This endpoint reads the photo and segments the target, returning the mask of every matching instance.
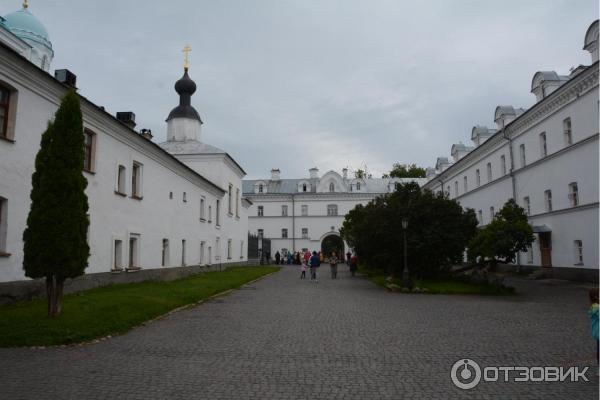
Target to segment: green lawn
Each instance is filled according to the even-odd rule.
[[[426,289],[428,294],[465,294],[488,295],[505,295],[514,293],[514,288],[506,286],[501,286],[486,284],[479,284],[457,280],[448,279],[432,280],[427,280],[422,279],[414,281],[414,286],[422,289]],[[369,274],[369,279],[381,286],[385,287],[387,282],[384,275]],[[402,284],[400,279],[396,278],[393,281],[394,284],[401,286]]]
[[[224,291],[237,288],[246,283],[267,274],[277,271],[279,267],[238,267],[219,272],[208,272],[172,282],[147,282],[107,286],[65,296],[62,303],[63,313],[59,318],[47,318],[47,304],[45,300],[37,300],[4,306],[0,306],[0,347],[52,345],[75,343],[124,332],[144,322],[155,318],[181,306],[192,304]]]

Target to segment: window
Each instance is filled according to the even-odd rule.
[[[281,231],[281,237],[284,238],[288,238],[288,229],[284,228]]]
[[[288,206],[286,205],[282,205],[281,208],[281,215],[284,216],[288,216]]]
[[[540,154],[542,158],[547,156],[547,144],[546,133],[544,132],[539,135],[540,145]]]
[[[571,119],[570,118],[566,118],[563,122],[563,127],[564,137],[565,143],[567,146],[572,144],[573,143],[572,136]]]
[[[575,260],[575,264],[578,265],[583,265],[583,245],[581,240],[575,240],[574,242]]]
[[[162,251],[161,264],[163,267],[168,266],[170,262],[169,259],[170,259],[169,254],[169,239],[163,239],[162,242]]]
[[[505,176],[507,172],[506,169],[506,160],[505,155],[501,155],[500,160],[501,166],[501,170],[502,176]]]
[[[329,185],[329,192],[333,192],[335,191],[335,187],[333,182],[332,181]]]
[[[551,190],[547,190],[544,192],[545,196],[545,200],[546,210],[547,212],[551,212],[552,210],[552,195]]]
[[[327,215],[330,216],[337,216],[338,214],[338,209],[337,205],[333,204],[329,204],[331,205],[327,205]]]
[[[478,218],[479,224],[483,224],[483,217],[482,210],[479,210],[478,213]]]
[[[181,261],[181,265],[184,266],[186,265],[186,241],[184,238],[182,241],[182,246]]]
[[[494,218],[495,214],[495,210],[493,206],[491,207],[490,208],[490,220],[491,222]]]
[[[454,183],[455,197],[458,197],[458,181],[455,181]]]
[[[129,240],[129,256],[128,269],[139,269],[139,234],[131,234]]]
[[[308,239],[308,228],[302,228],[302,238],[304,239]]]
[[[215,259],[216,261],[220,261],[220,239],[218,236],[215,241]]]
[[[264,236],[264,230],[262,229],[258,229],[257,232],[257,234],[259,238],[263,238]]]
[[[114,242],[113,266],[113,270],[118,271],[122,270],[122,240],[115,239]]]
[[[569,195],[568,195],[570,202],[571,206],[575,207],[579,205],[578,188],[577,182],[573,182],[569,184]]]
[[[356,190],[359,191],[361,190],[361,184],[360,182],[356,182]]]
[[[450,195],[450,186],[448,185],[447,188],[446,193],[449,197]]]
[[[258,206],[257,209],[257,215],[260,217],[264,216],[264,206]]]
[[[230,239],[228,239],[227,248],[227,258],[229,261],[232,257],[232,240]]]
[[[220,200],[218,199],[217,198],[216,203],[215,216],[216,226],[220,226]]]
[[[0,87],[0,137],[8,138],[8,125],[10,100],[11,94],[9,90],[4,87]]]
[[[486,167],[487,169],[487,181],[490,182],[492,181],[492,168],[491,163],[488,162]]]
[[[134,198],[141,199],[141,187],[142,169],[142,165],[138,163],[134,162],[133,164],[132,171],[132,195],[130,195]]]
[[[123,165],[119,165],[118,167],[117,186],[117,193],[124,195],[127,193],[125,193],[126,187],[125,189],[126,183],[126,169]]]
[[[208,248],[208,257],[207,264],[210,265],[211,265],[212,261],[212,248],[210,245]]]
[[[187,193],[185,192],[183,192],[183,196],[182,198],[183,202],[187,202]]]
[[[233,215],[233,185],[231,184],[229,184],[228,191],[228,213],[229,215]]]
[[[305,184],[302,185],[302,190],[303,192],[307,192],[307,185]]]
[[[525,167],[526,165],[526,159],[525,146],[526,145],[522,144],[519,146],[521,167]]]
[[[308,216],[308,205],[302,205],[301,208],[301,215],[304,216]]]
[[[476,169],[476,185],[478,188],[481,184],[481,181],[480,170],[478,169]]]
[[[238,189],[236,189],[236,204],[235,213],[236,217],[239,217],[239,213],[240,195],[240,190]]]
[[[169,199],[173,199],[173,192],[171,192],[173,191],[169,192]]]
[[[468,190],[468,181],[467,176],[464,176],[463,179],[463,187],[465,194]]]
[[[527,216],[531,215],[530,203],[530,199],[529,197],[525,197],[524,196],[523,201],[525,212]]]
[[[259,184],[258,191],[259,193],[263,193],[264,188],[263,185],[264,184]]]
[[[84,170],[89,172],[93,171],[94,154],[94,150],[95,134],[88,130],[84,130]]]
[[[208,223],[211,223],[212,221],[212,206],[209,205],[208,208]]]
[[[200,244],[199,265],[200,264],[204,264],[205,245],[205,241],[201,241]]]
[[[200,220],[204,221],[205,219],[205,198],[203,197],[201,197],[200,202]]]
[[[529,264],[533,264],[533,256],[534,258],[533,252],[533,248],[530,246],[528,246],[527,249],[527,263]]]

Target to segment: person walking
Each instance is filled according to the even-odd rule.
[[[329,261],[331,272],[331,279],[337,279],[337,265],[339,261],[337,257],[337,255],[335,251],[330,255]]]
[[[307,266],[304,262],[301,266],[301,275],[300,279],[305,279],[306,277]]]
[[[358,266],[358,262],[356,254],[355,254],[351,256],[350,261],[350,268],[351,276],[354,277],[356,273]]]
[[[319,257],[316,252],[314,250],[310,259],[311,280],[317,282],[317,268],[318,268],[320,264]]]
[[[310,250],[309,252],[308,248],[304,254],[304,264],[308,266],[311,256]]]
[[[352,254],[349,250],[346,254],[346,263],[349,267],[351,264],[351,260]]]
[[[280,263],[281,256],[278,250],[275,254],[275,260],[277,265],[281,264]]]

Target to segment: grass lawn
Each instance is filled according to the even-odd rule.
[[[37,300],[4,306],[0,306],[0,347],[52,345],[75,343],[124,332],[144,322],[164,314],[176,308],[194,303],[230,289],[237,288],[248,282],[270,273],[277,271],[279,267],[238,267],[219,272],[208,272],[172,282],[148,282],[114,285],[89,290],[65,296],[62,301],[63,313],[59,318],[47,318],[47,304],[45,300]]]
[[[414,286],[423,289],[427,289],[426,293],[433,294],[465,294],[488,295],[501,295],[514,294],[514,288],[506,286],[499,286],[487,284],[479,284],[457,280],[448,279],[432,280],[425,280],[421,279],[414,282]],[[379,285],[385,287],[387,282],[384,275],[368,274],[370,280]],[[401,279],[395,278],[393,281],[394,284],[401,286]]]

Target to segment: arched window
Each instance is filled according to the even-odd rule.
[[[335,191],[335,187],[333,182],[332,181],[329,185],[329,192],[333,192]]]
[[[303,192],[307,192],[307,185],[305,184],[302,185],[302,190]]]
[[[263,193],[263,186],[261,183],[258,187],[258,191],[259,193]]]
[[[357,182],[356,185],[356,190],[359,191],[361,190],[361,186],[360,182]]]

